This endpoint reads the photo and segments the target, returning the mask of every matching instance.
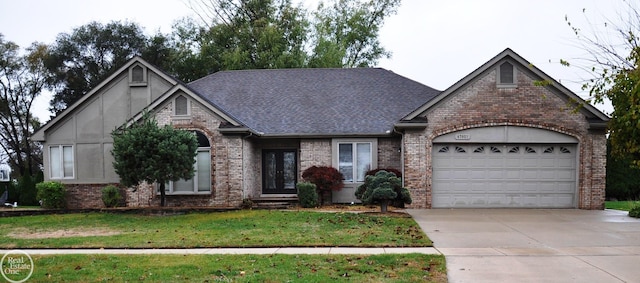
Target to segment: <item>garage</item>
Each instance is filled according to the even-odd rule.
[[[544,130],[521,127],[492,127],[461,131],[436,138],[432,148],[432,208],[571,208],[576,207],[577,175],[577,146],[573,138],[559,133]]]

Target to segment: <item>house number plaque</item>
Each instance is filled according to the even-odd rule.
[[[470,140],[471,137],[470,134],[457,134],[455,137],[456,140]]]

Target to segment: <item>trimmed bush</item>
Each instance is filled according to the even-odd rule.
[[[324,166],[312,166],[303,171],[302,176],[305,181],[310,182],[316,185],[317,192],[320,197],[321,204],[324,204],[324,201],[331,202],[331,192],[341,190],[344,186],[343,182],[344,178],[343,174],[339,172],[336,168]]]
[[[412,201],[409,191],[401,186],[400,184],[394,187],[394,191],[398,194],[397,195],[396,199],[389,203],[396,208],[404,208],[406,204],[410,204]],[[366,173],[366,176],[373,176],[377,173],[381,171],[385,171],[387,172],[394,173],[396,177],[402,179],[402,174],[399,170],[391,168],[380,168],[378,169],[371,170]],[[365,183],[357,188],[356,195],[359,199],[358,195],[363,195],[367,188]]]
[[[631,208],[629,211],[629,216],[632,217],[636,218],[640,218],[640,203],[635,203]]]
[[[365,176],[372,176],[376,174],[376,173],[380,171],[384,171],[388,172],[393,173],[399,178],[402,178],[402,175],[401,171],[393,168],[380,168],[376,169],[370,170],[365,173]]]
[[[116,186],[112,185],[107,185],[109,186],[104,187],[101,192],[102,194],[102,200],[105,206],[108,207],[117,207],[122,197],[119,190]]]
[[[42,207],[46,208],[57,209],[66,208],[66,202],[65,197],[66,191],[65,187],[62,183],[49,181],[36,184],[37,193],[37,197],[41,202]]]
[[[401,179],[394,173],[382,170],[371,176],[367,176],[365,179],[365,183],[359,186],[354,195],[364,203],[362,204],[379,204],[383,213],[387,212],[387,207],[389,203],[395,204],[400,202],[403,206],[405,203],[410,204],[412,201],[409,191],[401,186]]]
[[[315,184],[308,182],[301,182],[296,185],[298,191],[298,195],[299,201],[301,206],[305,208],[310,208],[317,207],[318,203],[318,199],[317,188]]]

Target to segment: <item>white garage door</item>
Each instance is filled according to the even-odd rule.
[[[576,180],[576,145],[548,144],[434,144],[432,159],[433,167],[432,207],[478,207],[571,208],[575,207]]]

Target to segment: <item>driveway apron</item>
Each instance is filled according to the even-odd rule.
[[[565,209],[409,209],[407,210],[433,242],[436,249],[446,256],[449,282],[640,282],[640,220],[628,217],[627,212],[611,210],[597,211]]]

